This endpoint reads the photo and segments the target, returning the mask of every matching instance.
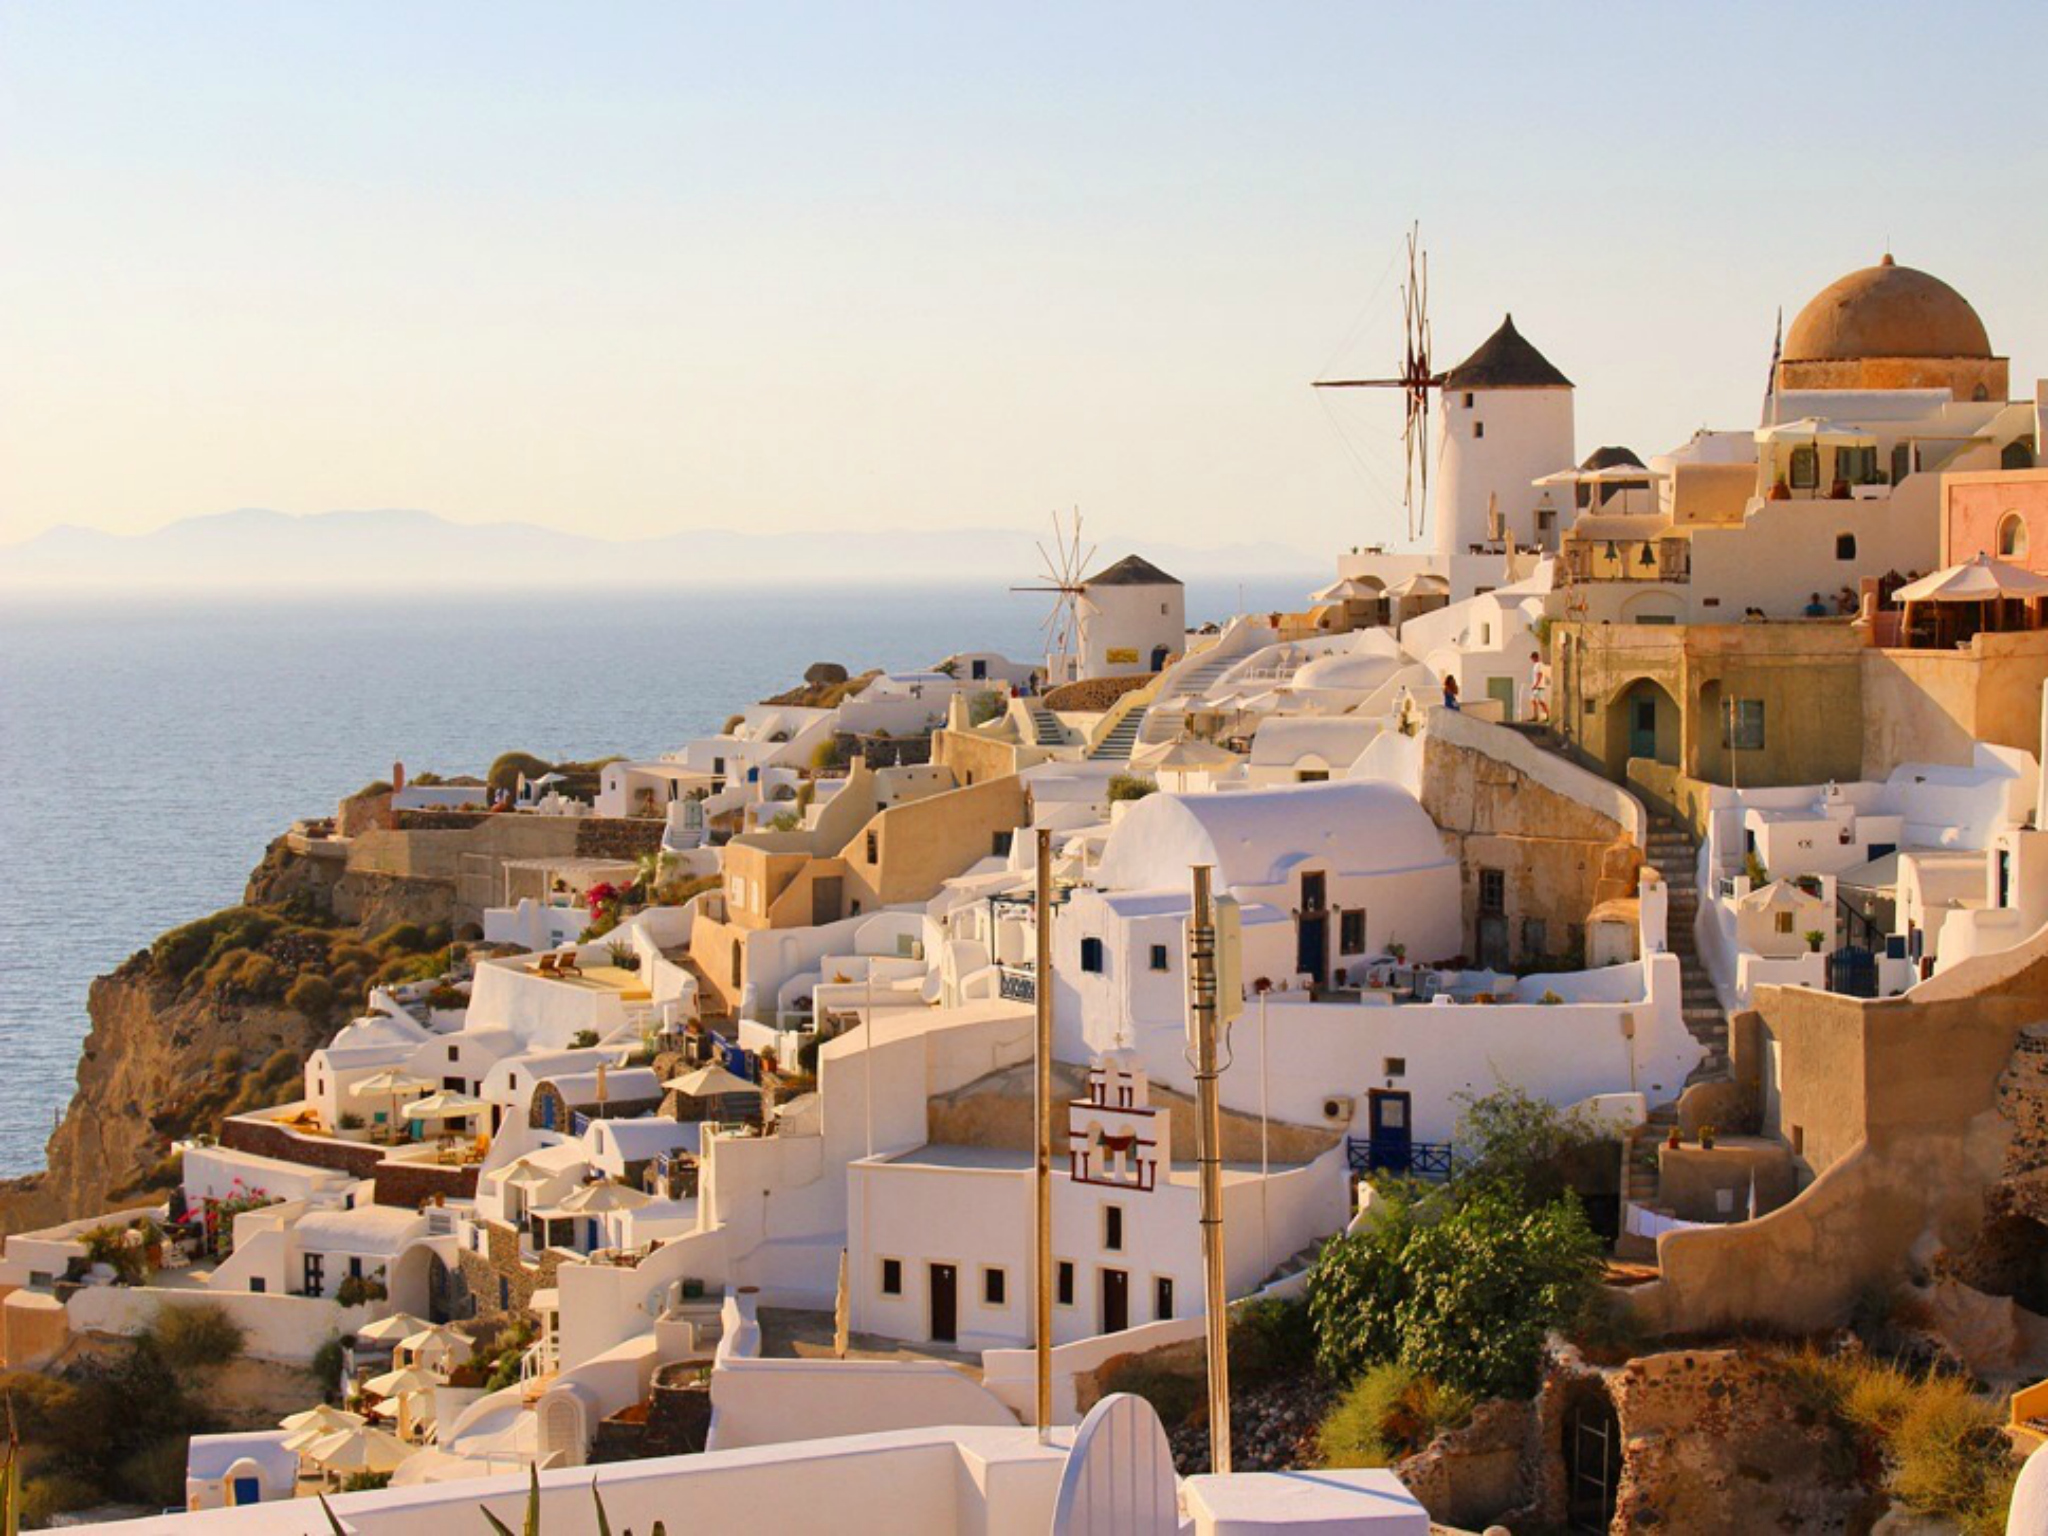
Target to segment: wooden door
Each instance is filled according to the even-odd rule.
[[[1101,1332],[1106,1334],[1124,1331],[1129,1327],[1129,1274],[1122,1270],[1105,1268],[1101,1272]]]
[[[1407,1091],[1389,1090],[1369,1090],[1369,1129],[1372,1167],[1407,1173],[1412,1159],[1411,1095]]]
[[[958,1284],[957,1266],[933,1263],[929,1267],[930,1338],[935,1342],[952,1343],[957,1340]]]

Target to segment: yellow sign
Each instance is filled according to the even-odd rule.
[[[1139,660],[1139,652],[1134,648],[1110,648],[1106,652],[1105,657],[1107,664],[1136,664]]]

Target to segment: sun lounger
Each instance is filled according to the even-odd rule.
[[[555,971],[557,977],[575,975],[580,977],[582,973],[573,952],[558,955]]]
[[[557,965],[557,956],[551,953],[541,955],[535,970],[536,975],[552,977],[558,974]]]

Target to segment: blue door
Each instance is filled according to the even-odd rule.
[[[594,1252],[601,1246],[600,1231],[599,1223],[594,1219],[586,1218],[586,1252]]]
[[[1371,1163],[1374,1168],[1406,1173],[1409,1169],[1412,1157],[1411,1095],[1406,1091],[1370,1090],[1369,1095],[1369,1128],[1371,1148]]]
[[[261,1496],[259,1479],[255,1477],[237,1477],[232,1482],[232,1503],[237,1506],[260,1502]]]
[[[556,1103],[553,1095],[549,1094],[541,1100],[542,1118],[542,1128],[551,1131],[556,1129]]]

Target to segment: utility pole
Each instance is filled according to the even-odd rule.
[[[1034,1166],[1034,1283],[1036,1393],[1035,1422],[1040,1444],[1049,1442],[1052,1416],[1052,1348],[1054,1265],[1052,1246],[1051,1131],[1052,1089],[1052,1030],[1051,943],[1052,909],[1051,830],[1040,826],[1035,833],[1035,945],[1033,987],[1035,1010],[1034,1094],[1035,1155]]]
[[[1192,907],[1188,930],[1189,986],[1189,1022],[1198,1099],[1198,1169],[1201,1244],[1204,1267],[1211,1473],[1229,1475],[1232,1466],[1227,1331],[1228,1324],[1223,1231],[1220,1104],[1218,1082],[1219,984],[1217,915],[1211,895],[1212,867],[1198,864],[1192,867]]]

